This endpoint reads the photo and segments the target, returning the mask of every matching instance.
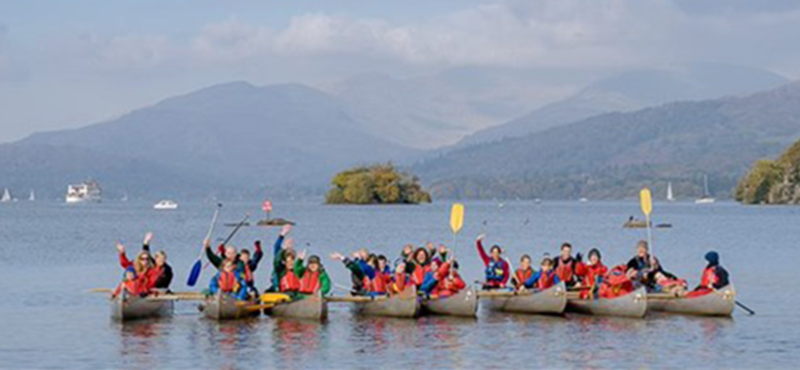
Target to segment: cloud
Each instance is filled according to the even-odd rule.
[[[109,69],[145,69],[159,66],[169,58],[175,51],[175,46],[170,43],[168,37],[159,35],[146,35],[130,34],[107,37],[92,33],[82,34],[79,40],[79,47],[92,64],[99,67]]]

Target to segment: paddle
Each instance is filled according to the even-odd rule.
[[[249,213],[247,213],[243,219],[236,226],[228,236],[223,242],[222,244],[223,246],[227,245],[229,241],[233,238],[240,228],[246,224],[249,217]]]
[[[187,285],[191,287],[195,286],[199,278],[200,274],[202,270],[202,260],[205,247],[204,245],[197,260],[193,266],[191,270],[187,281]],[[218,203],[216,208],[210,225],[204,241],[210,239],[217,221],[218,217],[222,204]]]
[[[735,299],[735,304],[747,312],[751,315],[755,315],[755,311],[754,311],[743,304],[740,301],[736,300]]]
[[[654,249],[652,243],[652,238],[650,216],[652,212],[652,200],[651,193],[649,188],[643,188],[640,192],[640,205],[642,210],[645,215],[646,220],[647,232],[648,244],[651,255],[654,255]]]
[[[455,203],[452,205],[451,212],[450,224],[453,234],[453,255],[451,259],[455,260],[455,252],[456,248],[457,236],[458,232],[462,229],[463,225],[464,213],[464,205],[460,203]]]

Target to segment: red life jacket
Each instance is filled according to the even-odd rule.
[[[280,292],[297,292],[300,288],[300,281],[297,277],[292,270],[287,270],[285,274],[280,281]]]
[[[582,276],[583,278],[582,282],[583,286],[588,287],[594,286],[597,280],[597,277],[601,277],[605,276],[608,272],[608,268],[601,263],[603,262],[599,262],[594,265],[588,265],[581,263],[576,263],[575,274],[578,276]]]
[[[534,285],[535,289],[543,290],[552,287],[554,284],[554,277],[557,275],[551,269],[549,272],[540,274],[540,278],[536,282]]]
[[[411,282],[418,287],[419,287],[423,284],[425,275],[430,271],[430,266],[425,266],[415,265],[415,268],[411,276]]]
[[[716,266],[712,266],[705,269],[702,276],[700,285],[703,287],[707,287],[712,286],[717,283]]]
[[[441,297],[444,297],[456,294],[466,287],[466,284],[460,276],[459,274],[455,273],[452,281],[449,277],[449,275],[441,279],[435,288],[434,293]]]
[[[604,298],[615,298],[629,293],[634,290],[633,284],[627,276],[626,271],[627,268],[624,264],[613,268],[604,278],[600,288],[600,296]]]
[[[311,272],[310,270],[306,270],[303,276],[300,280],[299,291],[305,294],[312,294],[320,289],[320,272]]]
[[[531,268],[526,269],[528,270],[524,270],[520,268],[516,270],[515,275],[515,287],[518,288],[524,285],[527,280],[531,277],[533,273],[533,269]]]
[[[406,289],[405,288],[407,283],[408,283],[408,276],[406,273],[402,272],[397,272],[395,275],[393,284],[391,285],[392,287],[392,292],[397,293],[401,292]]]
[[[250,283],[254,282],[253,281],[253,277],[252,272],[248,263],[243,263],[244,269],[244,278],[245,282]]]
[[[378,273],[371,281],[366,275],[363,279],[363,283],[364,287],[368,292],[381,293],[387,293],[387,286],[385,278],[382,273]]]
[[[562,282],[568,283],[572,281],[574,274],[574,266],[575,262],[573,258],[569,263],[562,262],[559,256],[558,265],[555,271],[556,274]]]
[[[218,283],[220,291],[227,293],[235,292],[239,290],[239,285],[234,272],[229,272],[221,271],[219,274]]]

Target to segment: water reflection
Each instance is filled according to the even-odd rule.
[[[120,343],[119,348],[119,355],[123,358],[132,357],[135,362],[145,367],[156,366],[157,364],[154,354],[158,350],[162,350],[163,341],[159,339],[168,337],[170,329],[171,319],[166,318],[162,319],[135,321],[122,323],[116,322],[112,322],[112,326],[118,327]]]

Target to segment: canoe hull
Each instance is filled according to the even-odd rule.
[[[263,310],[265,314],[275,317],[281,317],[297,319],[323,321],[327,319],[328,313],[328,309],[327,302],[319,291],[318,293],[290,302],[278,304],[272,308]]]
[[[369,301],[354,303],[354,312],[360,315],[393,317],[400,318],[414,318],[419,314],[421,306],[416,293],[416,288],[413,287],[391,297],[379,298]]]
[[[567,305],[566,285],[562,282],[546,290],[529,294],[524,293],[510,297],[482,297],[482,306],[491,311],[527,314],[542,314],[559,315],[563,314]]]
[[[168,300],[155,300],[127,294],[126,292],[123,292],[111,302],[111,315],[112,319],[120,322],[137,320],[155,318],[167,317],[172,315],[174,311],[174,301]]]
[[[648,298],[648,303],[649,309],[653,311],[688,315],[705,316],[731,316],[735,308],[735,300],[736,292],[733,285],[729,285],[723,288],[702,296],[672,299],[652,299]]]
[[[203,313],[206,318],[219,321],[242,319],[257,317],[261,312],[257,310],[253,311],[246,310],[244,307],[259,304],[254,301],[240,301],[226,294],[217,294],[206,298],[203,309]]]
[[[568,299],[567,308],[567,312],[572,312],[592,315],[637,318],[642,318],[646,315],[648,308],[648,303],[646,289],[642,287],[626,295],[611,299],[604,298],[594,299]]]
[[[478,298],[475,289],[467,288],[456,294],[445,298],[422,300],[421,304],[422,312],[436,315],[440,315],[464,317],[476,317],[478,308]]]

